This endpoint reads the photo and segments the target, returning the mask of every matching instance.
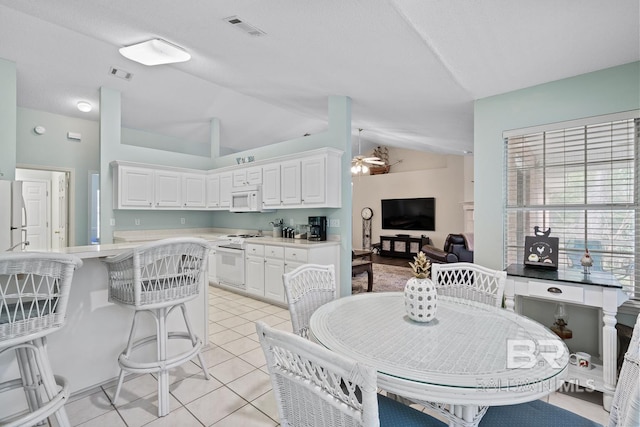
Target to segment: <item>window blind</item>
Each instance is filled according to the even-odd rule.
[[[638,142],[640,138],[640,118],[631,118],[545,131],[541,130],[519,135],[513,132],[505,140],[505,265],[524,262],[524,237],[533,234],[533,227],[551,228],[551,236],[559,238],[559,267],[581,269],[580,260],[587,247],[594,261],[592,271],[609,271],[626,287],[633,291],[636,299],[640,299],[640,282],[637,277],[640,270],[640,257],[636,257],[636,248],[640,248],[640,233],[636,233],[636,224],[640,224]]]

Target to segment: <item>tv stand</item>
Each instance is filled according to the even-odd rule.
[[[430,244],[430,237],[414,236],[397,234],[397,235],[380,236],[380,255],[383,256],[409,258],[413,258],[421,249],[423,245]]]

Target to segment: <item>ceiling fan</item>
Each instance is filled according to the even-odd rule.
[[[352,164],[351,171],[353,175],[365,174],[369,172],[369,165],[385,165],[385,162],[378,157],[365,157],[361,155],[361,146],[360,135],[363,129],[359,128],[358,131],[358,155],[352,159]]]

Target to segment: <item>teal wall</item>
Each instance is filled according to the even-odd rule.
[[[14,180],[15,176],[16,150],[16,125],[17,115],[16,111],[17,93],[16,70],[16,63],[6,60],[0,58],[0,160],[0,179],[9,180]]]
[[[491,268],[503,269],[503,176],[504,160],[502,131],[632,110],[640,108],[640,61],[620,66],[548,83],[476,101],[474,109],[474,159],[475,179],[474,192],[475,262]]]
[[[89,172],[99,170],[98,152],[99,146],[98,133],[98,122],[80,119],[24,108],[18,108],[17,127],[17,162],[18,166],[31,165],[72,170],[70,185],[74,188],[75,204],[71,207],[73,211],[70,216],[75,235],[75,242],[70,242],[69,246],[79,246],[89,244],[88,223]],[[75,141],[67,139],[67,132],[81,133],[82,137],[81,141]],[[36,125],[45,126],[46,132],[42,135],[37,135],[33,130]]]

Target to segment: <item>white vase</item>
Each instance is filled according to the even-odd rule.
[[[409,318],[418,322],[430,322],[435,318],[437,309],[437,295],[436,288],[432,280],[427,278],[419,278],[413,277],[408,280],[404,288],[405,310]]]

